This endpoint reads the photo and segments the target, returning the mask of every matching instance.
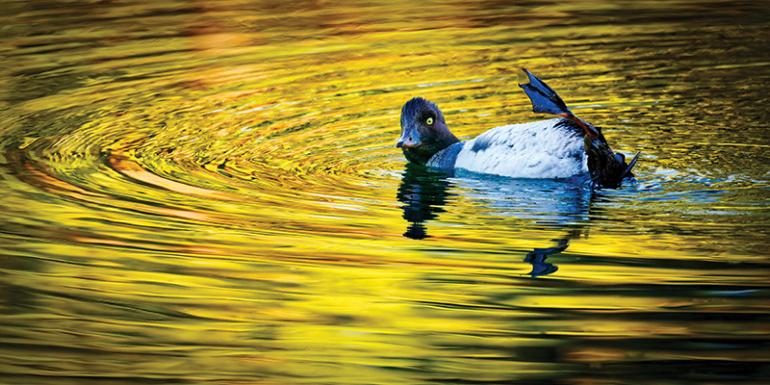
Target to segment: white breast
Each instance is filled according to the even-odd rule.
[[[582,135],[569,128],[559,125],[560,118],[541,121],[496,127],[463,144],[454,167],[476,172],[519,178],[564,178],[588,172]]]

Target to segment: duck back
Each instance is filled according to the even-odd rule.
[[[507,125],[494,128],[469,141],[458,143],[443,150],[430,159],[428,166],[442,168],[459,168],[475,172],[518,178],[564,178],[588,172],[582,130],[566,119],[551,119],[527,123]]]

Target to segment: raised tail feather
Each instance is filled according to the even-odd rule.
[[[572,113],[563,101],[553,89],[540,79],[526,69],[522,69],[530,80],[528,84],[518,84],[525,92],[532,102],[534,112],[539,113],[549,113],[561,116],[573,122],[581,128],[587,136],[594,138],[600,136],[598,130],[584,122]]]
[[[588,165],[592,180],[600,187],[618,187],[624,178],[634,176],[631,172],[639,157],[639,153],[636,154],[629,164],[626,164],[623,156],[616,156],[610,148],[606,140],[598,129],[580,119],[571,112],[565,103],[551,87],[526,69],[522,69],[529,79],[529,83],[519,85],[531,100],[534,113],[548,113],[560,116],[570,121],[583,130],[585,138],[585,148],[588,155]]]
[[[525,92],[531,100],[533,108],[533,112],[540,113],[549,113],[559,115],[568,114],[573,115],[565,103],[554,90],[526,69],[522,69],[528,77],[529,83],[519,85]]]

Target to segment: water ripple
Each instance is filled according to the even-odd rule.
[[[768,298],[770,163],[767,148],[768,13],[762,4],[745,1],[597,3],[428,3],[367,1],[354,6],[316,3],[224,0],[211,2],[6,2],[0,44],[0,210],[0,369],[7,383],[419,383],[615,383],[617,378],[644,383],[760,382],[767,372]],[[453,132],[466,139],[497,125],[538,119],[517,85],[520,67],[531,68],[562,94],[576,113],[599,126],[615,148],[624,153],[643,152],[634,181],[617,190],[591,191],[575,181],[512,180],[459,172],[449,175],[406,165],[395,146],[401,103],[416,95],[438,102]]]

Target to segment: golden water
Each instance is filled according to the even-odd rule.
[[[496,2],[363,2],[352,6],[320,1],[159,1],[4,1],[0,20],[0,382],[6,384],[297,384],[576,383],[760,383],[770,377],[770,211],[770,96],[770,9],[765,2],[527,2],[517,6]],[[439,103],[457,136],[468,138],[497,125],[538,119],[518,86],[520,66],[530,68],[557,89],[578,115],[599,126],[618,152],[642,151],[635,184],[595,193],[563,182],[514,180],[459,174],[453,177],[407,167],[395,145],[401,103],[418,94]]]

